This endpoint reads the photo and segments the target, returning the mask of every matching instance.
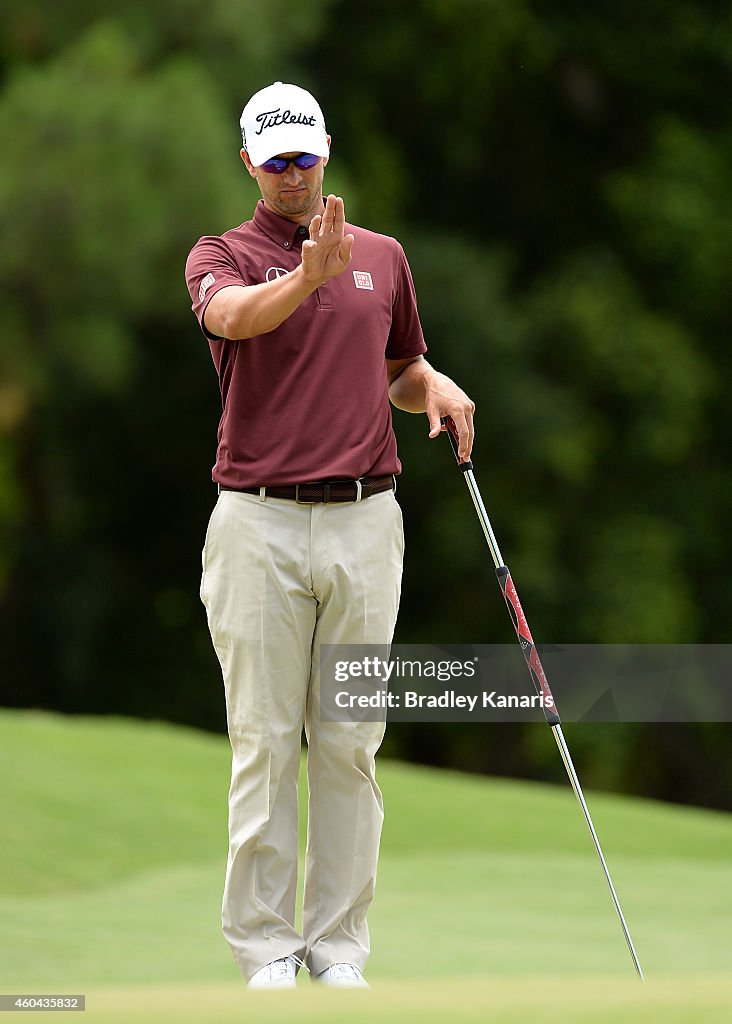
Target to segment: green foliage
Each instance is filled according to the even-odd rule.
[[[651,143],[647,159],[639,166],[622,171],[607,183],[608,199],[627,227],[631,252],[653,271],[654,290],[686,316],[712,322],[727,315],[729,298],[727,268],[732,260],[732,243],[724,215],[732,200],[729,169],[732,158],[732,126],[711,133],[668,114],[658,118],[651,131]]]
[[[64,0],[63,5],[51,0],[27,0],[21,5],[7,5],[9,9],[3,13],[3,57],[7,66],[43,61],[67,50],[93,24],[112,20],[132,40],[144,64],[149,67],[189,52],[202,70],[238,102],[257,88],[263,79],[277,76],[275,69],[290,64],[292,51],[307,44],[322,27],[323,14],[331,0],[314,0],[296,7],[277,0],[262,5],[255,0],[211,0],[206,5],[193,0],[127,0],[123,5],[116,0],[98,0],[92,5],[86,0]]]
[[[0,362],[9,393],[4,420],[9,465],[16,469],[0,505],[11,542],[3,550],[4,576],[14,595],[6,621],[11,637],[17,623],[30,622],[42,644],[30,658],[25,644],[15,650],[12,674],[4,680],[11,700],[49,700],[49,693],[64,693],[60,703],[81,706],[93,698],[102,670],[127,690],[141,652],[133,641],[129,646],[130,662],[118,654],[110,665],[103,653],[120,633],[151,644],[134,625],[137,615],[151,617],[156,591],[175,581],[175,559],[163,571],[167,581],[136,579],[135,557],[152,557],[162,547],[157,539],[143,540],[152,483],[170,484],[171,462],[196,452],[182,443],[179,422],[184,413],[186,369],[175,370],[179,339],[190,326],[189,302],[181,276],[185,253],[203,231],[221,230],[242,217],[242,196],[250,209],[254,198],[239,160],[237,131],[226,122],[219,93],[193,60],[178,54],[156,68],[147,66],[129,34],[115,22],[99,22],[52,60],[16,70],[0,101],[0,125],[8,143],[0,181],[6,240],[0,266],[8,297],[1,315]],[[158,422],[156,388],[173,403]],[[188,622],[189,618],[162,633],[176,636]],[[201,351],[200,373],[208,371]]]

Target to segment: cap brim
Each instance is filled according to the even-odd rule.
[[[283,125],[267,131],[266,138],[256,138],[247,145],[247,152],[253,166],[257,167],[273,157],[285,153],[307,152],[322,157],[329,157],[329,148],[325,132],[315,132],[312,126],[292,125]]]

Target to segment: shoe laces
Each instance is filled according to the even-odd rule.
[[[277,959],[270,964],[271,978],[275,980],[287,979],[289,973],[290,961],[292,961],[300,968],[304,967],[303,961],[293,954],[286,957]]]

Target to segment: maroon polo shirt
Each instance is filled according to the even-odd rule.
[[[411,275],[402,247],[396,240],[349,224],[345,228],[355,236],[351,262],[347,269],[316,290],[274,331],[241,341],[213,337],[203,325],[206,306],[219,289],[232,285],[256,285],[295,269],[301,263],[301,244],[309,230],[268,210],[260,200],[252,219],[220,236],[203,236],[193,248],[186,263],[186,279],[195,314],[207,339],[219,378],[223,409],[218,432],[218,452],[212,475],[215,482],[233,487],[289,484],[323,479],[380,476],[400,472],[388,394],[385,360],[413,357],[426,351]]]

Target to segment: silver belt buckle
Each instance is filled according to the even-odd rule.
[[[296,503],[306,505],[310,505],[319,503],[319,499],[300,499],[300,486],[308,486],[305,484],[295,484],[295,499]],[[309,486],[314,486],[314,483]]]
[[[359,503],[362,499],[362,485],[360,479],[355,479],[356,492],[356,496],[355,501]]]

